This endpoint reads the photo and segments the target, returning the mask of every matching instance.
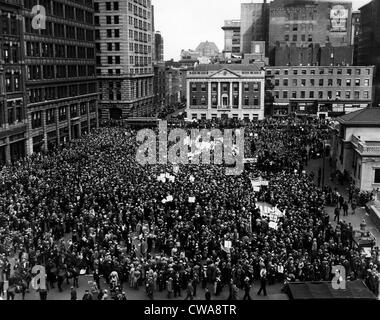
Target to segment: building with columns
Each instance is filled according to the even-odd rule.
[[[202,119],[231,118],[249,120],[262,120],[264,117],[264,92],[265,72],[255,64],[246,65],[238,64],[212,64],[208,65],[200,65],[187,73],[186,85],[187,87],[187,120]]]
[[[24,157],[26,153],[26,146],[27,130],[25,104],[24,70],[23,47],[22,17],[21,12],[22,0],[0,0],[0,165],[14,161]]]

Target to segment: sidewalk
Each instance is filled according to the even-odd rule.
[[[379,246],[380,242],[380,232],[375,225],[371,220],[364,207],[358,207],[355,215],[351,215],[351,208],[349,211],[349,216],[344,217],[341,214],[341,220],[346,222],[351,223],[354,229],[360,229],[360,224],[364,218],[367,224],[366,229],[372,233],[376,239],[376,246]],[[340,185],[335,180],[335,183],[331,182],[330,175],[332,168],[329,166],[328,159],[326,159],[325,166],[325,185],[328,185],[332,187],[332,189],[337,188],[338,192],[348,201],[348,195],[347,186]],[[318,171],[323,165],[322,159],[317,159],[315,160],[310,160],[306,169],[309,172],[314,172],[316,184],[318,177]],[[331,224],[335,227],[337,223],[334,220],[334,207],[326,206],[325,210],[329,215]]]

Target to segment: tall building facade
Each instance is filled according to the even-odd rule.
[[[95,17],[96,31],[95,36],[97,53],[96,51],[97,73],[100,90],[100,107],[102,119],[124,119],[130,117],[145,117],[154,115],[153,94],[153,80],[154,76],[153,63],[153,20],[151,0],[131,0],[107,1],[95,0]]]
[[[241,53],[246,54],[252,53],[251,45],[252,41],[268,41],[268,5],[265,0],[264,3],[241,3],[241,38],[240,42],[241,48]]]
[[[25,98],[25,91],[24,74],[25,76],[24,60],[22,18],[22,1],[11,0],[1,0],[0,3],[0,164],[3,164],[20,159],[26,155],[27,123],[26,119]]]
[[[155,47],[154,54],[154,58],[153,56],[154,62],[163,62],[164,60],[164,40],[160,32],[158,31],[156,31],[154,37],[154,49]]]
[[[28,154],[48,149],[59,144],[64,144],[70,140],[79,138],[98,126],[97,102],[98,98],[95,70],[94,17],[93,3],[89,0],[40,0],[39,4],[43,6],[46,16],[45,26],[37,27],[32,24],[36,14],[31,10],[39,2],[36,0],[24,0],[23,12],[24,20],[24,35],[27,100],[28,134],[27,150]]]
[[[358,52],[358,64],[363,65],[375,65],[376,67],[375,79],[374,83],[375,89],[375,105],[379,107],[380,101],[380,32],[379,34],[380,26],[380,1],[374,0],[373,1],[364,6],[360,8],[361,16],[361,29]]]
[[[280,46],[293,46],[306,48],[316,44],[322,47],[328,44],[334,47],[342,47],[351,45],[351,18],[352,2],[334,1],[296,0],[275,0],[270,3],[269,26],[269,45],[271,64],[273,64],[273,48]]]
[[[354,11],[353,10],[352,15],[351,24],[352,22],[351,31],[351,44],[353,47],[353,63],[354,65],[358,65],[358,52],[359,48],[360,34],[361,16],[360,11]]]
[[[187,107],[186,111],[188,120],[205,119],[228,118],[250,120],[262,120],[264,117],[264,96],[265,72],[255,64],[244,65],[240,64],[211,64],[207,65],[200,65],[187,73]]]
[[[286,66],[279,67],[270,67],[266,68],[267,88],[272,88],[271,90],[274,100],[272,114],[276,116],[287,115],[294,113],[301,115],[312,115],[323,114],[332,117],[338,115],[355,111],[372,105],[372,86],[374,70],[374,66],[363,66],[359,67],[345,66],[328,66],[323,67],[305,66],[290,67]]]
[[[241,41],[240,24],[241,24],[240,20],[226,20],[223,27],[222,28],[224,31],[224,58],[230,58],[234,55],[240,55],[241,51],[241,47],[240,45]]]

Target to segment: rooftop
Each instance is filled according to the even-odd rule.
[[[202,64],[204,65],[199,65],[193,70],[196,71],[216,71],[224,69],[227,69],[232,71],[236,70],[237,71],[261,71],[261,70],[258,65],[254,64],[206,64],[208,65]]]
[[[379,126],[380,128],[380,108],[364,108],[364,109],[353,112],[340,117],[337,120],[339,123],[347,125],[358,125],[363,126],[361,125]]]

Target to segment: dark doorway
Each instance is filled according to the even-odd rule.
[[[117,120],[121,120],[122,118],[122,110],[119,108],[111,108],[109,109],[110,119]]]

